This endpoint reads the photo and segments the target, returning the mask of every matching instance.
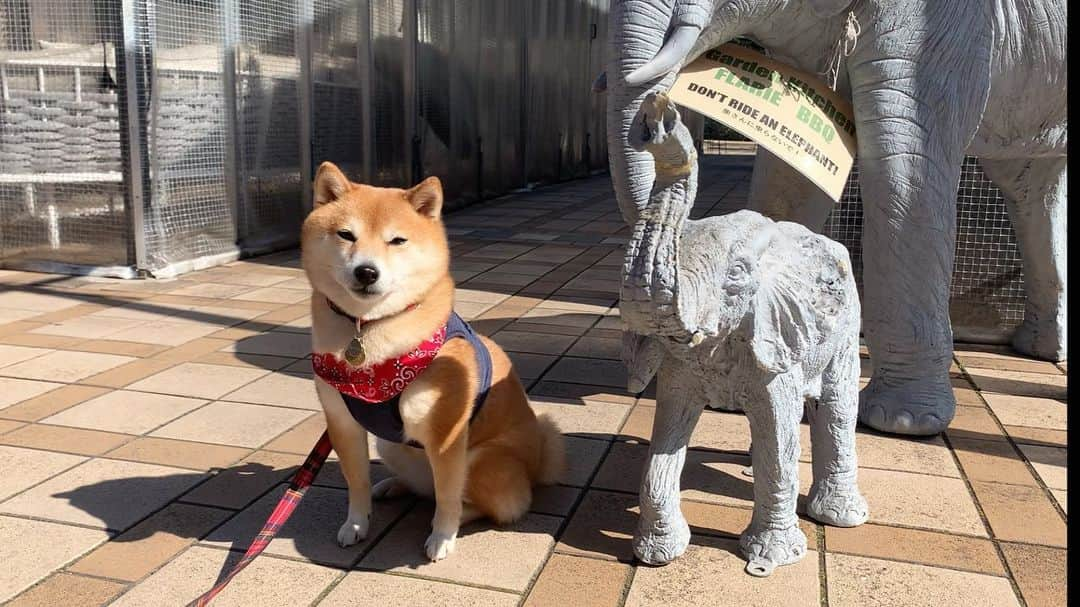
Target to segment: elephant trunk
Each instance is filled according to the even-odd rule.
[[[609,160],[613,183],[622,216],[629,225],[636,223],[638,211],[647,204],[655,172],[653,161],[649,154],[632,146],[627,138],[641,103],[650,92],[666,92],[674,80],[676,70],[690,51],[699,34],[711,19],[713,0],[623,0],[613,3],[610,14],[609,59],[604,86],[607,91],[607,125]]]
[[[677,110],[664,94],[650,93],[642,103],[638,118],[630,129],[630,140],[633,146],[651,158],[655,177],[648,203],[639,212],[627,247],[620,298],[620,314],[634,333],[667,336],[686,343],[697,330],[695,298],[679,291],[690,284],[681,276],[680,242],[685,224],[695,199],[697,179],[697,158],[691,135],[680,119]]]

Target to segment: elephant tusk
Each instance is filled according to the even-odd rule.
[[[624,81],[629,85],[634,86],[642,84],[677,68],[690,51],[699,36],[700,30],[697,26],[682,25],[677,27],[661,49],[649,62],[627,75]]]

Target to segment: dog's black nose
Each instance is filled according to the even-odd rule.
[[[368,265],[362,265],[354,268],[354,275],[357,281],[364,286],[368,286],[376,282],[379,277],[379,272],[375,267]]]

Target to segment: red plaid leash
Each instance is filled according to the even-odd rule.
[[[243,557],[224,578],[202,596],[188,604],[188,606],[204,607],[229,584],[233,577],[241,571],[262,553],[286,523],[313,482],[332,449],[328,432],[324,432],[303,464],[291,481],[290,485],[259,533],[252,542]]]

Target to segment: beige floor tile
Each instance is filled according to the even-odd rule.
[[[495,528],[484,522],[473,523],[463,528],[456,541],[454,551],[450,557],[437,562],[430,562],[424,552],[424,541],[430,533],[431,505],[424,503],[413,510],[388,533],[360,563],[360,567],[411,573],[420,576],[504,589],[517,592],[525,590],[533,577],[543,564],[554,541],[553,537],[562,519],[538,514],[528,514],[516,523],[504,528]]]
[[[411,505],[413,500],[399,499],[380,501],[374,504],[368,539],[348,548],[341,548],[337,543],[337,531],[346,518],[348,497],[345,490],[323,487],[312,487],[307,493],[305,501],[266,549],[267,554],[291,557],[320,564],[348,568],[383,532],[391,524]],[[270,514],[277,505],[286,487],[280,486],[213,531],[202,543],[242,551],[258,533]]]
[[[15,332],[3,335],[4,345],[40,348],[49,350],[56,349],[66,349],[81,350],[84,348],[74,347],[76,343],[80,346],[85,342],[80,338],[73,338],[64,336],[22,332]],[[36,323],[31,326],[23,326],[23,331],[39,328],[44,325]],[[14,325],[9,324],[3,327],[5,331]]]
[[[879,525],[868,523],[857,527],[847,528],[824,526],[827,552],[842,553],[896,560],[1002,576],[1006,574],[991,540],[912,529]]]
[[[1019,447],[1025,458],[1032,464],[1042,481],[1051,489],[1067,490],[1067,449],[1021,444]]]
[[[164,505],[204,478],[202,474],[175,468],[125,461],[95,459],[75,467],[0,504],[0,511],[114,530],[123,530]]]
[[[0,369],[0,375],[4,375],[32,379],[73,382],[138,359],[132,357],[84,352],[56,351]]]
[[[1052,447],[1067,447],[1067,434],[1066,430],[1059,430],[1044,428],[1033,428],[1017,426],[1005,426],[1006,431],[1013,441],[1019,444],[1029,444]]]
[[[107,539],[106,531],[71,526],[42,521],[0,516],[0,560],[4,565],[0,573],[0,602],[7,600],[44,578],[52,572]]]
[[[859,469],[859,486],[868,502],[871,522],[900,525],[979,536],[986,536],[986,531],[978,512],[963,480],[888,470]],[[804,489],[809,486],[807,477],[803,481]]]
[[[67,427],[38,424],[30,424],[9,432],[0,438],[0,442],[10,445],[87,455],[99,455],[111,450],[132,439],[130,435]]]
[[[960,478],[960,473],[952,457],[940,436],[928,437],[902,437],[885,435],[869,430],[860,428],[856,435],[856,450],[858,461],[860,467],[894,470]],[[810,454],[804,446],[804,453]],[[804,461],[811,461],[808,456]]]
[[[1006,578],[905,563],[829,553],[826,557],[830,607],[937,607],[941,605],[978,605],[982,607],[1019,607],[1018,602],[1010,584]]]
[[[0,294],[0,308],[11,308],[25,310],[34,310],[40,313],[52,312],[76,306],[82,303],[81,299],[56,295],[36,293],[14,289]]]
[[[225,350],[253,354],[259,354],[300,358],[304,357],[311,353],[311,339],[307,335],[294,333],[280,332],[271,332],[257,335],[243,339],[233,345],[226,347]]]
[[[0,377],[0,410],[60,387],[64,384],[49,382]]]
[[[147,322],[132,328],[126,329],[109,335],[104,339],[174,346],[205,336],[220,330],[220,326],[209,323],[185,322]]]
[[[984,392],[990,392],[1014,395],[1062,399],[1067,398],[1067,377],[1063,375],[1053,375],[1016,371],[968,369],[969,374],[978,388]]]
[[[585,486],[596,470],[608,449],[608,441],[598,440],[572,436],[568,436],[564,438],[567,457],[567,468],[560,482],[564,484],[575,486]]]
[[[109,354],[116,354],[144,358],[152,357],[169,349],[167,345],[156,343],[141,343],[110,338],[104,338],[79,341],[69,347],[65,344],[64,348],[81,351]]]
[[[61,336],[73,338],[92,339],[101,338],[139,325],[143,321],[110,317],[95,317],[84,316],[47,324],[30,332],[34,334],[39,334]]]
[[[562,485],[533,487],[533,499],[529,511],[534,513],[565,517],[571,514],[583,490],[582,488]]]
[[[207,283],[198,283],[177,289],[171,292],[174,295],[205,297],[219,299],[228,298],[252,290],[252,286],[231,284]]]
[[[1041,488],[976,481],[972,481],[972,487],[994,535],[998,540],[1066,547],[1067,525]]]
[[[1053,363],[1044,361],[986,352],[957,352],[957,357],[966,368],[970,368],[990,370],[999,370],[1042,373],[1057,375],[1061,373]]]
[[[544,379],[548,381],[589,384],[621,388],[625,388],[627,384],[627,376],[625,367],[622,362],[594,359],[563,357],[545,374]]]
[[[303,421],[262,446],[262,449],[272,451],[282,451],[290,453],[303,454],[309,453],[316,442],[326,430],[325,416],[320,415],[313,415]]]
[[[524,383],[539,378],[555,359],[556,361],[556,356],[508,351],[507,353],[515,370]]]
[[[133,383],[127,386],[132,390],[188,396],[209,399],[215,399],[269,373],[265,370],[196,363],[182,363]]]
[[[414,605],[428,607],[456,607],[468,605],[499,607],[512,607],[518,604],[520,597],[513,593],[465,586],[433,580],[421,579],[385,573],[355,571],[350,573],[319,603],[319,607],[355,607],[358,603],[358,597],[363,597],[363,603],[373,605]]]
[[[572,400],[533,396],[529,399],[535,413],[550,415],[564,433],[585,435],[596,438],[606,438],[617,433],[630,409],[630,406],[606,402]]]
[[[259,558],[234,578],[231,584],[213,600],[214,607],[265,605],[308,605],[341,574],[337,569],[265,556]],[[232,567],[242,554],[212,548],[194,546],[144,580],[112,604],[118,607],[160,607],[162,597],[168,597],[171,604],[182,605],[194,600],[213,585],[222,571]]]
[[[287,407],[321,411],[321,405],[317,397],[312,376],[281,373],[271,373],[226,395],[223,399],[232,401],[273,405]]]
[[[7,498],[78,464],[87,458],[68,454],[6,446],[0,446],[0,458],[5,468],[4,481],[0,486],[0,501]]]
[[[228,511],[182,504],[171,504],[88,554],[67,569],[74,572],[126,581],[136,581],[153,571],[181,552],[232,514]]]
[[[286,357],[246,354],[231,352],[210,352],[191,361],[200,363],[241,367],[255,369],[262,369],[274,371],[285,370],[290,365],[296,363],[297,359]],[[311,374],[310,360],[306,360],[308,366],[307,373]]]
[[[1050,493],[1054,496],[1055,500],[1065,513],[1067,514],[1067,490],[1058,490],[1052,489]]]
[[[621,340],[616,339],[593,337],[586,335],[578,340],[574,345],[566,354],[570,356],[611,360],[620,361],[621,353]]]
[[[67,409],[57,414],[44,419],[42,423],[77,427],[129,434],[143,434],[205,404],[206,401],[184,397],[123,390],[117,390],[92,399]]]
[[[1002,543],[1001,548],[1023,597],[1028,607],[1059,607],[1067,604],[1067,585],[1066,550],[1062,549],[1036,546]]]
[[[586,401],[613,402],[612,403],[632,405],[639,400],[637,396],[626,391],[625,387],[619,389],[594,385],[566,383],[547,381],[539,381],[529,390],[530,398],[543,400],[548,397],[559,399],[578,399]]]
[[[94,607],[107,604],[110,600],[125,589],[124,585],[116,582],[65,573],[57,573],[9,603],[7,607],[51,607],[59,605],[78,605],[82,607]]]
[[[989,406],[1003,425],[1010,425],[1065,430],[1067,426],[1068,409],[1066,403],[1058,400],[1043,398],[1029,397],[990,393],[984,393]]]
[[[1001,441],[972,440],[955,436],[950,441],[954,451],[969,479],[1035,486],[1036,481],[1021,457],[1010,443]]]
[[[553,554],[538,577],[523,607],[548,607],[558,605],[575,605],[581,607],[621,607],[624,589],[631,573],[631,567],[626,564],[559,554]]]
[[[984,408],[970,407],[956,407],[956,415],[946,431],[948,438],[958,437],[976,440],[996,440],[1003,441],[1008,440],[997,422],[988,410]]]
[[[457,288],[454,295],[455,302],[468,302],[492,304],[496,304],[510,297],[505,294],[493,291],[471,289],[465,288]]]
[[[12,345],[0,344],[0,368],[5,367],[42,356],[49,353],[50,349]],[[0,373],[4,373],[1,369]]]
[[[311,296],[310,286],[306,285],[301,289],[286,288],[278,286],[273,286],[261,288],[249,291],[231,298],[234,301],[249,301],[264,302],[286,304],[293,304],[308,300]]]
[[[139,437],[107,453],[107,457],[199,470],[209,470],[215,468],[226,468],[250,453],[251,449],[203,443],[151,437]]]
[[[674,607],[716,604],[722,598],[723,604],[764,606],[781,605],[788,607],[816,607],[820,604],[819,593],[818,560],[813,552],[797,563],[776,569],[769,578],[757,578],[744,573],[746,563],[739,554],[736,540],[713,538],[700,538],[692,542],[686,553],[664,568],[642,567],[637,569],[625,603],[626,607],[641,607],[659,605]]]
[[[153,357],[142,359],[137,359],[100,373],[92,375],[80,381],[85,384],[115,389],[125,387],[134,382],[145,378],[170,368],[177,363]],[[162,353],[162,355],[171,355],[176,350],[169,350]]]
[[[0,325],[30,319],[41,314],[42,312],[38,310],[25,310],[9,308],[4,308],[0,307]]]
[[[505,330],[496,333],[492,338],[496,343],[509,352],[513,352],[554,355],[559,355],[567,350],[577,337],[570,336],[533,333]]]
[[[257,451],[236,464],[219,472],[211,478],[180,498],[185,502],[222,508],[239,509],[244,507],[275,485],[287,479],[304,461],[303,455]]]
[[[152,432],[151,436],[246,447],[258,447],[313,414],[308,411],[269,406],[227,402],[215,402],[182,417]]]
[[[0,419],[0,435],[24,426],[25,424],[24,422],[14,421],[10,420]]]

